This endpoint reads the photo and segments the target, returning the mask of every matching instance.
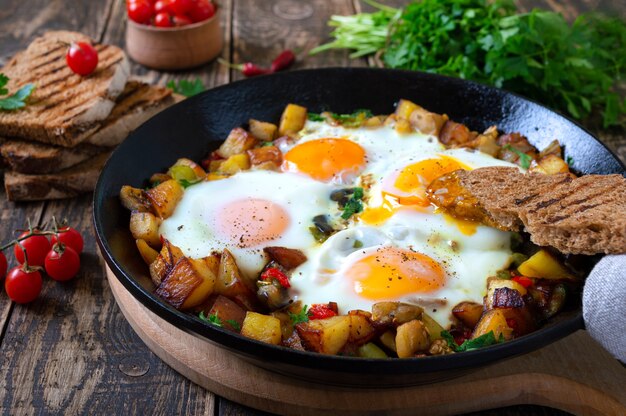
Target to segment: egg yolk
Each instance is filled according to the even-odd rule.
[[[408,250],[392,247],[385,247],[355,262],[347,272],[346,277],[352,280],[355,293],[368,300],[392,300],[408,294],[417,293],[427,293],[443,287],[445,283],[445,273],[441,266],[434,260],[426,255]]]
[[[303,173],[317,180],[327,182],[333,180],[343,184],[362,171],[366,162],[365,150],[356,143],[345,139],[323,138],[306,142],[298,145],[293,148],[284,155],[283,171]]]
[[[249,198],[235,201],[224,206],[217,225],[217,231],[226,239],[241,248],[252,247],[279,238],[289,225],[290,221],[288,213],[279,205],[269,200]]]

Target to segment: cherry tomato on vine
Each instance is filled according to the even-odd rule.
[[[149,23],[153,13],[153,8],[150,2],[146,0],[134,0],[126,3],[127,13],[130,19],[136,22],[141,24],[145,24]]]
[[[21,241],[21,244],[26,251],[28,264],[32,266],[44,266],[45,258],[51,246],[50,242],[46,236],[40,235],[34,235]],[[14,254],[17,261],[21,264],[25,262],[24,252],[18,243],[14,247]],[[21,234],[19,238],[23,237],[29,234],[28,231]]]
[[[71,44],[66,54],[66,60],[67,64],[73,72],[79,75],[84,76],[91,74],[97,66],[98,62],[98,52],[91,44],[84,42],[77,42]]]
[[[51,250],[48,253],[45,259],[45,271],[51,278],[57,281],[66,281],[72,279],[78,272],[80,268],[80,258],[76,251],[71,248],[62,244],[55,244]]]
[[[6,257],[3,252],[0,251],[0,279],[4,278],[7,272],[7,269],[8,265]]]
[[[163,12],[156,15],[154,21],[154,25],[158,27],[172,27],[173,25],[170,15],[167,13]]]
[[[192,0],[171,0],[170,3],[171,10],[176,14],[179,15],[183,15],[189,12],[193,6],[194,1]]]
[[[215,13],[215,7],[210,1],[206,0],[198,0],[193,3],[192,7],[187,14],[193,22],[198,22],[206,20],[212,17]]]
[[[5,290],[10,299],[18,303],[28,303],[36,299],[41,292],[42,284],[42,279],[41,275],[37,270],[25,267],[26,266],[17,266],[10,270],[5,281]]]
[[[180,26],[184,26],[194,23],[187,16],[181,15],[175,15],[172,20],[173,20],[174,25],[180,27]]]
[[[157,15],[161,13],[169,13],[170,11],[170,2],[167,0],[159,0],[155,2],[153,7],[155,15]]]
[[[77,254],[81,254],[83,250],[84,244],[83,238],[79,232],[75,229],[68,226],[59,228],[59,235],[51,235],[51,245],[53,246],[58,242],[62,243],[72,248]]]

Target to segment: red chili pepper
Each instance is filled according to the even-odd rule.
[[[290,288],[290,283],[286,274],[276,268],[267,268],[260,276],[261,280],[275,279],[285,288]]]
[[[533,281],[529,278],[525,276],[516,276],[511,279],[511,280],[516,282],[521,285],[525,288],[527,288],[533,285]]]
[[[271,65],[271,72],[275,72],[283,70],[288,68],[294,63],[296,58],[294,53],[290,49],[286,49],[275,58]]]
[[[251,62],[247,62],[242,64],[233,64],[222,59],[218,59],[219,63],[233,69],[239,70],[243,75],[247,77],[251,77],[270,73],[271,71],[269,69],[263,68]]]
[[[309,320],[324,319],[332,317],[337,315],[337,312],[332,309],[326,304],[312,304],[308,312]]]

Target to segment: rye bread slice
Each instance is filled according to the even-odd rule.
[[[175,102],[170,90],[159,86],[152,86],[136,81],[129,81],[126,86],[124,92],[118,97],[116,106],[97,132],[78,145],[70,148],[20,140],[8,140],[0,144],[0,157],[10,169],[16,172],[30,174],[54,173],[66,169],[103,152],[109,151],[127,137],[129,133],[155,114]]]
[[[577,178],[569,174],[544,175],[539,173],[522,174],[517,168],[490,167],[467,171],[456,171],[437,179],[430,184],[427,193],[432,202],[457,216],[478,221],[508,231],[527,231],[534,243],[543,246],[551,246],[564,253],[581,254],[591,254],[604,253],[609,254],[626,253],[626,178],[620,175],[587,175]]]
[[[51,31],[34,40],[27,49],[16,54],[0,71],[9,77],[8,90],[13,92],[28,83],[33,83],[36,87],[26,107],[19,110],[0,113],[0,136],[15,137],[68,147],[74,146],[93,133],[113,109],[115,99],[122,91],[129,75],[129,65],[124,53],[120,48],[96,43],[83,34],[65,31]],[[67,65],[65,55],[69,44],[75,41],[91,42],[98,52],[99,60],[97,68],[91,75],[83,77],[73,73]]]
[[[90,192],[94,189],[100,173],[104,165],[111,153],[106,152],[98,155],[73,167],[54,174],[36,175],[30,175],[13,172],[6,172],[4,179],[5,188],[9,201],[31,201],[70,198],[86,192]]]

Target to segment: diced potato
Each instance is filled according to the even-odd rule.
[[[484,133],[479,135],[472,140],[459,145],[460,147],[471,148],[490,155],[495,157],[500,153],[501,147],[497,143],[498,132],[496,126],[490,126]]]
[[[283,112],[281,116],[278,133],[279,136],[289,135],[293,135],[300,131],[305,125],[307,118],[307,108],[294,104],[288,104]]]
[[[253,166],[258,166],[267,162],[271,162],[278,166],[282,163],[282,153],[277,147],[273,146],[264,146],[266,147],[255,148],[247,151],[250,163]]]
[[[263,162],[253,166],[251,167],[255,170],[280,171],[280,165],[273,161],[266,161],[268,162]]]
[[[175,308],[180,309],[192,292],[204,282],[203,277],[198,274],[194,268],[189,258],[181,258],[167,274],[155,291],[156,294]]]
[[[394,127],[397,133],[402,134],[408,134],[413,132],[413,129],[410,123],[407,119],[402,118],[398,118]]]
[[[292,335],[295,329],[292,321],[289,315],[285,310],[279,311],[274,311],[270,314],[281,321],[281,327],[282,339],[285,340],[289,339]]]
[[[412,320],[420,318],[424,309],[417,305],[410,304],[399,302],[378,302],[372,306],[372,320],[378,325],[392,325],[397,326]]]
[[[211,160],[209,163],[209,172],[211,173],[218,172],[222,163],[223,163],[225,159],[221,159],[219,160]]]
[[[226,297],[220,295],[215,300],[215,301],[206,315],[208,316],[215,315],[220,319],[224,328],[237,332],[241,330],[246,315],[246,311],[234,302]]]
[[[395,341],[397,354],[399,358],[406,358],[413,357],[416,352],[427,350],[430,345],[430,340],[429,335],[423,323],[419,320],[416,319],[400,325],[397,329]]]
[[[245,152],[240,154],[232,155],[227,159],[221,162],[219,167],[217,173],[227,175],[232,175],[238,172],[248,170],[250,167],[250,161],[248,156]]]
[[[429,315],[425,313],[423,313],[420,319],[426,328],[429,334],[430,340],[432,342],[436,340],[441,338],[441,332],[445,330],[442,326]]]
[[[148,211],[149,207],[149,202],[143,190],[131,187],[132,186],[122,186],[120,193],[120,199],[123,206],[127,209],[133,211],[138,211],[143,212]]]
[[[387,331],[381,335],[379,339],[382,344],[391,351],[396,352],[397,349],[395,340],[396,336],[396,332],[389,330],[391,331]]]
[[[153,263],[157,258],[159,254],[156,250],[151,247],[146,241],[141,239],[137,239],[136,244],[141,256],[145,263],[149,265]]]
[[[210,269],[204,259],[189,259],[195,272],[202,278],[202,283],[195,288],[189,295],[181,306],[181,309],[185,310],[190,309],[203,303],[213,292],[214,286],[215,286],[216,276]]]
[[[203,258],[203,259],[211,271],[217,276],[219,272],[220,260],[221,255],[220,257],[218,254],[214,254]]]
[[[479,337],[493,331],[496,340],[500,339],[501,334],[505,340],[510,340],[513,336],[513,330],[507,325],[506,318],[504,311],[501,309],[493,309],[485,312],[476,326],[472,334],[472,339]]]
[[[265,247],[263,250],[270,258],[288,271],[289,271],[297,267],[306,261],[307,259],[303,252],[297,249],[293,249],[284,247],[273,246],[271,247]]]
[[[191,160],[184,158],[180,158],[168,171],[168,175],[177,180],[186,180],[193,183],[194,182],[202,180],[206,175],[206,173],[202,167]]]
[[[564,284],[555,284],[537,283],[535,286],[530,288],[529,291],[534,301],[539,312],[544,319],[547,319],[551,317],[561,310],[566,300],[567,292]]]
[[[150,177],[149,181],[152,186],[155,186],[165,181],[173,179],[170,175],[163,173],[155,173]]]
[[[375,128],[382,126],[384,122],[385,118],[384,116],[373,116],[364,121],[362,126],[364,127]]]
[[[539,159],[549,155],[554,155],[559,157],[560,159],[562,156],[562,150],[560,144],[557,140],[553,140],[550,144],[540,151],[539,155]]]
[[[245,279],[241,274],[234,258],[226,248],[222,254],[220,261],[219,269],[215,286],[215,293],[223,295],[235,301],[248,310],[253,310],[258,303],[255,291],[253,287],[253,283]]]
[[[133,238],[143,240],[152,247],[159,248],[161,245],[161,240],[159,230],[160,221],[151,213],[147,212],[140,212],[136,211],[131,213],[130,220],[130,230]]]
[[[387,354],[379,347],[373,343],[367,343],[357,348],[357,356],[364,358],[388,358]]]
[[[404,99],[400,99],[397,105],[394,113],[397,120],[403,119],[408,121],[412,113],[420,107],[416,104],[411,101]]]
[[[483,313],[483,305],[473,302],[465,301],[467,302],[462,302],[455,306],[452,311],[453,315],[463,323],[467,327],[472,329],[475,327]]]
[[[151,277],[154,284],[158,287],[166,276],[177,262],[184,256],[181,250],[177,247],[171,244],[168,240],[164,240],[161,251],[157,257],[156,260],[151,263],[149,268]]]
[[[254,312],[248,311],[245,316],[241,329],[241,334],[249,338],[275,345],[279,345],[282,340],[281,325],[280,320],[275,317]]]
[[[410,114],[409,120],[412,128],[424,134],[433,135],[438,137],[444,124],[448,119],[447,115],[442,115],[430,112],[419,106]]]
[[[521,336],[532,332],[537,329],[537,323],[533,313],[531,313],[528,305],[520,308],[498,308],[503,314],[507,321],[507,325],[512,329],[515,336]]]
[[[265,122],[253,119],[249,119],[249,130],[251,134],[255,137],[260,140],[267,141],[273,141],[277,136],[278,127],[274,123]]]
[[[168,218],[174,211],[176,206],[182,197],[184,192],[184,190],[178,181],[172,179],[162,183],[147,191],[145,193],[150,203],[152,210],[156,216],[162,219]]]
[[[242,128],[238,127],[233,129],[217,151],[215,152],[222,158],[226,159],[234,155],[244,153],[255,146],[258,142],[258,140],[245,130]]]
[[[357,345],[361,345],[371,340],[376,335],[376,331],[370,320],[371,313],[359,310],[349,311],[350,323],[350,333],[348,342]]]
[[[303,344],[307,350],[333,355],[336,354],[344,348],[350,336],[350,328],[351,320],[349,316],[334,316],[324,319],[312,320],[302,323],[296,325],[296,329],[301,339]]]
[[[576,277],[569,272],[567,268],[563,265],[546,250],[541,249],[518,267],[518,271],[524,276],[554,280],[566,279],[571,280],[576,280]]]
[[[208,181],[212,181],[224,179],[228,177],[228,175],[221,174],[215,173],[208,173],[205,179]]]
[[[569,166],[563,159],[558,156],[550,154],[538,160],[533,160],[528,170],[530,172],[536,172],[551,175],[559,173],[569,173]]]
[[[494,305],[493,299],[496,289],[503,288],[507,288],[515,290],[522,296],[527,293],[527,289],[520,284],[512,280],[495,278],[489,278],[487,286],[487,294],[485,302],[485,309],[493,309]]]
[[[446,145],[461,145],[467,142],[472,140],[476,137],[476,133],[469,130],[465,125],[449,120],[444,123],[439,136],[439,140]]]

